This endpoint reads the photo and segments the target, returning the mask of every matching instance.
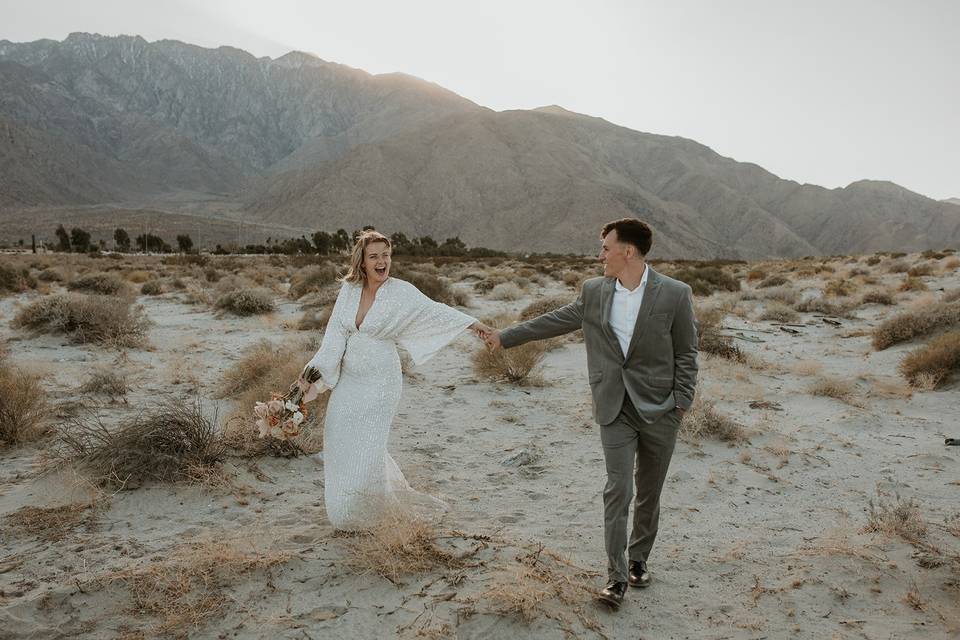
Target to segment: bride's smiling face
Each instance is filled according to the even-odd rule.
[[[388,279],[391,262],[391,252],[389,247],[384,242],[371,242],[364,251],[363,268],[369,283],[374,285],[381,284]]]

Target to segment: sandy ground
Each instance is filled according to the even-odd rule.
[[[182,545],[213,540],[290,553],[288,561],[238,577],[222,588],[226,604],[219,615],[186,632],[189,638],[365,638],[426,636],[468,638],[949,638],[960,632],[960,585],[948,562],[938,567],[903,540],[865,532],[869,500],[915,499],[930,527],[929,542],[956,553],[957,492],[960,485],[956,449],[944,446],[944,436],[959,436],[957,387],[905,396],[895,368],[910,344],[875,353],[864,334],[892,309],[866,305],[838,327],[805,313],[794,336],[768,323],[730,315],[724,323],[763,342],[737,341],[754,358],[750,366],[702,356],[699,393],[750,431],[750,441],[736,445],[715,441],[679,442],[664,491],[660,533],[650,564],[656,582],[649,590],[631,590],[620,612],[583,602],[596,626],[539,616],[529,622],[470,601],[484,592],[494,565],[539,544],[596,573],[588,579],[599,588],[604,574],[601,491],[605,480],[598,428],[592,423],[583,344],[571,341],[548,353],[540,371],[544,384],[524,387],[483,381],[472,370],[469,354],[480,345],[467,335],[406,377],[403,400],[391,437],[391,452],[414,485],[443,497],[451,506],[440,527],[510,541],[481,551],[482,567],[407,576],[397,582],[345,567],[345,549],[324,518],[322,460],[312,457],[228,461],[242,492],[185,484],[140,487],[109,496],[93,521],[54,543],[4,525],[0,538],[0,638],[154,638],[150,616],[134,610],[125,582],[97,583],[97,578],[172,556]],[[58,403],[86,402],[76,390],[94,366],[118,366],[129,372],[134,387],[124,402],[102,403],[106,419],[129,415],[165,393],[196,393],[210,399],[219,375],[255,341],[304,337],[291,328],[300,307],[288,301],[268,318],[217,317],[203,307],[182,304],[176,294],[140,298],[153,322],[147,349],[132,349],[120,361],[116,352],[10,329],[16,308],[37,294],[0,299],[0,338],[7,340],[13,362],[46,374],[45,384]],[[83,500],[87,492],[68,474],[38,473],[44,443],[0,451],[0,518],[28,505],[50,506]],[[507,303],[475,295],[466,311],[477,316],[521,309],[537,296],[571,290],[558,283]],[[853,404],[807,393],[813,379],[826,373],[857,384]],[[926,279],[934,289],[960,287],[956,274]],[[750,408],[751,401],[766,401],[781,410]]]

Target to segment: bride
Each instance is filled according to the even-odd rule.
[[[319,350],[303,370],[301,385],[311,366],[320,376],[308,397],[323,389],[332,388],[325,419],[324,452],[325,501],[328,518],[338,530],[363,529],[375,524],[382,509],[398,505],[422,513],[446,508],[441,501],[413,490],[387,450],[389,431],[401,397],[402,377],[397,345],[408,351],[416,365],[422,364],[467,328],[483,339],[491,330],[471,316],[429,298],[408,282],[390,277],[391,240],[376,231],[365,231],[359,236],[352,251],[351,262],[336,301]]]

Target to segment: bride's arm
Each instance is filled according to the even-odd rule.
[[[343,317],[347,307],[346,300],[349,294],[349,284],[344,283],[339,293],[329,320],[319,349],[310,361],[305,366],[301,378],[308,382],[314,382],[307,378],[308,370],[312,367],[319,375],[319,379],[313,384],[321,384],[326,387],[333,388],[338,382],[340,371],[340,364],[345,351],[348,333]]]
[[[479,335],[489,329],[476,319],[452,307],[433,300],[421,292],[413,285],[404,281],[399,281],[403,303],[401,312],[404,316],[401,322],[397,342],[409,352],[414,361],[418,365],[426,361],[465,330],[470,329]]]

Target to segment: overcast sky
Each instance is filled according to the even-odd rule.
[[[432,81],[497,111],[556,104],[642,131],[689,137],[737,160],[754,162],[784,178],[836,188],[862,178],[889,180],[934,198],[960,197],[960,2],[949,0],[664,0],[660,2],[599,0],[366,1],[246,0],[143,1],[139,0],[0,0],[0,39],[27,41],[43,38],[63,39],[71,31],[140,35],[151,41],[170,37],[204,46],[230,45],[273,58],[295,49],[375,73],[401,71]]]

